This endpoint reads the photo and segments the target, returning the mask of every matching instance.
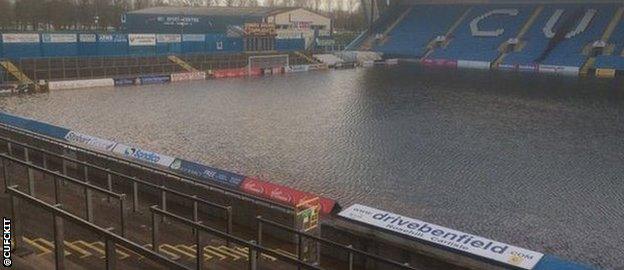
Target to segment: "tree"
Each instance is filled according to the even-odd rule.
[[[14,23],[13,9],[12,4],[8,1],[10,0],[0,0],[0,10],[4,10],[2,16],[0,16],[0,29],[8,29],[12,27]]]

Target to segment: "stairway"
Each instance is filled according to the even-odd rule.
[[[184,69],[190,72],[196,72],[200,71],[198,70],[183,60],[174,55],[171,55],[167,57],[170,61],[176,64],[177,64]]]
[[[609,40],[616,27],[622,19],[622,17],[624,14],[624,7],[620,7],[616,12],[611,20],[609,24],[603,33],[600,40],[604,42],[604,43],[608,43]],[[594,68],[594,65],[596,61],[596,57],[589,57],[583,65],[580,70],[580,75],[587,75],[590,69]],[[584,49],[583,53],[589,54],[592,49],[591,44]]]
[[[0,66],[1,66],[9,73],[17,79],[20,83],[21,84],[27,85],[34,84],[34,82],[25,74],[17,67],[10,61],[6,60],[4,61],[0,61]]]
[[[398,19],[393,22],[384,32],[382,35],[382,39],[380,43],[380,45],[382,45],[386,43],[388,38],[388,34],[412,11],[413,7],[414,6],[411,6],[403,12],[398,18]]]
[[[544,6],[538,6],[521,29],[516,36],[516,38],[520,43],[524,36],[529,30],[533,25],[539,16],[543,11],[544,10]],[[503,62],[504,59],[507,55],[507,53],[503,51],[503,48],[507,46],[507,41],[505,41],[499,48],[500,54],[497,59],[493,62],[492,66],[497,68],[499,64]],[[521,46],[519,42],[518,46]],[[518,51],[520,50],[515,50]]]
[[[445,34],[446,39],[444,42],[443,46],[447,46],[449,42],[449,38],[461,24],[468,16],[472,9],[472,7],[468,7],[464,12],[447,31]],[[431,54],[434,52],[435,48],[434,46],[435,40],[432,40],[427,46],[427,51],[421,59],[425,59]]]

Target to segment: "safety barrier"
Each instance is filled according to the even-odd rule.
[[[292,265],[296,266],[301,269],[322,270],[320,267],[305,262],[299,259],[276,252],[252,241],[248,241],[213,229],[198,222],[193,221],[178,215],[166,211],[155,206],[150,207],[152,215],[152,245],[154,252],[158,252],[160,240],[160,227],[161,225],[160,218],[165,218],[170,219],[188,226],[197,231],[195,235],[196,247],[196,269],[203,269],[203,257],[201,253],[205,245],[202,240],[202,233],[210,234],[237,245],[241,245],[249,250],[248,265],[248,269],[255,270],[259,268],[259,262],[258,258],[262,255],[266,254]]]
[[[181,161],[171,168],[174,164],[175,158],[118,143],[110,150],[109,149],[114,142],[97,138],[93,136],[78,138],[74,132],[69,138],[76,138],[70,141],[67,138],[71,131],[63,128],[54,126],[33,120],[19,117],[4,113],[0,113],[0,122],[6,124],[31,131],[37,132],[41,131],[42,135],[48,135],[58,140],[75,143],[75,144],[89,147],[98,146],[97,150],[102,151],[103,148],[124,157],[133,159],[148,164],[160,166],[165,169],[157,169],[152,166],[141,165],[153,171],[173,175],[179,178],[189,179],[194,182],[198,182],[204,184],[225,189],[229,192],[239,194],[243,194],[253,200],[261,201],[273,205],[277,204],[284,208],[284,205],[288,205],[286,211],[292,211],[292,203],[272,197],[267,197],[250,190],[245,190],[240,187],[244,184],[241,181],[239,186],[224,183],[223,179],[215,178],[220,174],[207,174],[203,177],[190,179],[188,175],[190,170],[182,169],[182,165]],[[298,198],[304,198],[299,194],[304,194],[307,196],[313,196],[313,194],[275,185],[271,186],[268,182],[261,181],[262,185],[267,182],[269,186],[287,190],[293,194]],[[325,213],[330,213],[337,204],[334,200],[323,198],[321,203],[325,202],[323,209]],[[99,151],[97,155],[103,155]],[[81,150],[87,150],[82,147]],[[107,158],[111,158],[107,154]],[[198,166],[194,168],[202,168]]]
[[[346,246],[330,240],[325,239],[320,237],[296,230],[273,221],[268,220],[259,216],[256,218],[257,224],[257,244],[262,245],[264,227],[268,225],[291,234],[295,234],[296,244],[295,254],[300,261],[302,259],[303,249],[304,248],[303,243],[305,239],[313,240],[316,245],[325,245],[338,250],[347,254],[347,262],[348,270],[353,270],[355,266],[354,259],[355,255],[361,256],[383,265],[393,266],[399,269],[416,270],[408,264],[402,264],[395,261],[389,260],[383,257],[356,249],[355,249],[350,245]]]
[[[200,80],[205,80],[206,78],[206,73],[204,72],[186,72],[182,73],[175,73],[171,74],[171,82],[187,81]]]
[[[190,269],[182,265],[153,251],[139,245],[109,231],[82,219],[56,206],[50,205],[43,201],[18,190],[16,186],[12,186],[5,189],[10,196],[12,217],[16,225],[13,236],[16,241],[16,248],[22,238],[20,233],[23,229],[20,219],[21,215],[20,200],[52,214],[53,220],[54,255],[55,265],[56,269],[65,269],[65,238],[64,225],[65,221],[75,224],[103,238],[105,245],[105,260],[107,269],[116,269],[117,256],[116,255],[116,245],[119,245],[148,259],[158,263],[168,269]]]
[[[61,90],[74,89],[83,88],[104,87],[115,86],[115,83],[113,79],[108,78],[106,79],[100,79],[80,80],[58,81],[52,81],[48,82],[48,90]]]
[[[422,60],[421,59],[421,64],[426,67],[438,67],[453,68],[457,68],[457,64],[458,64],[457,60],[449,59],[438,59],[426,58]]]

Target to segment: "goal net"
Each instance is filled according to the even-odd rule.
[[[251,75],[253,70],[265,69],[282,68],[287,68],[289,65],[289,57],[286,53],[281,55],[269,55],[249,56],[248,61],[248,70]]]

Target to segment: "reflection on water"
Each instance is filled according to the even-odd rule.
[[[624,84],[618,81],[551,77],[481,72],[423,71],[416,68],[398,67],[309,73],[250,79],[216,80],[156,86],[63,91],[0,99],[2,109],[117,141],[134,143],[150,150],[185,158],[250,175],[255,175],[338,199],[344,205],[359,202],[498,240],[612,269],[623,267],[624,249]]]

